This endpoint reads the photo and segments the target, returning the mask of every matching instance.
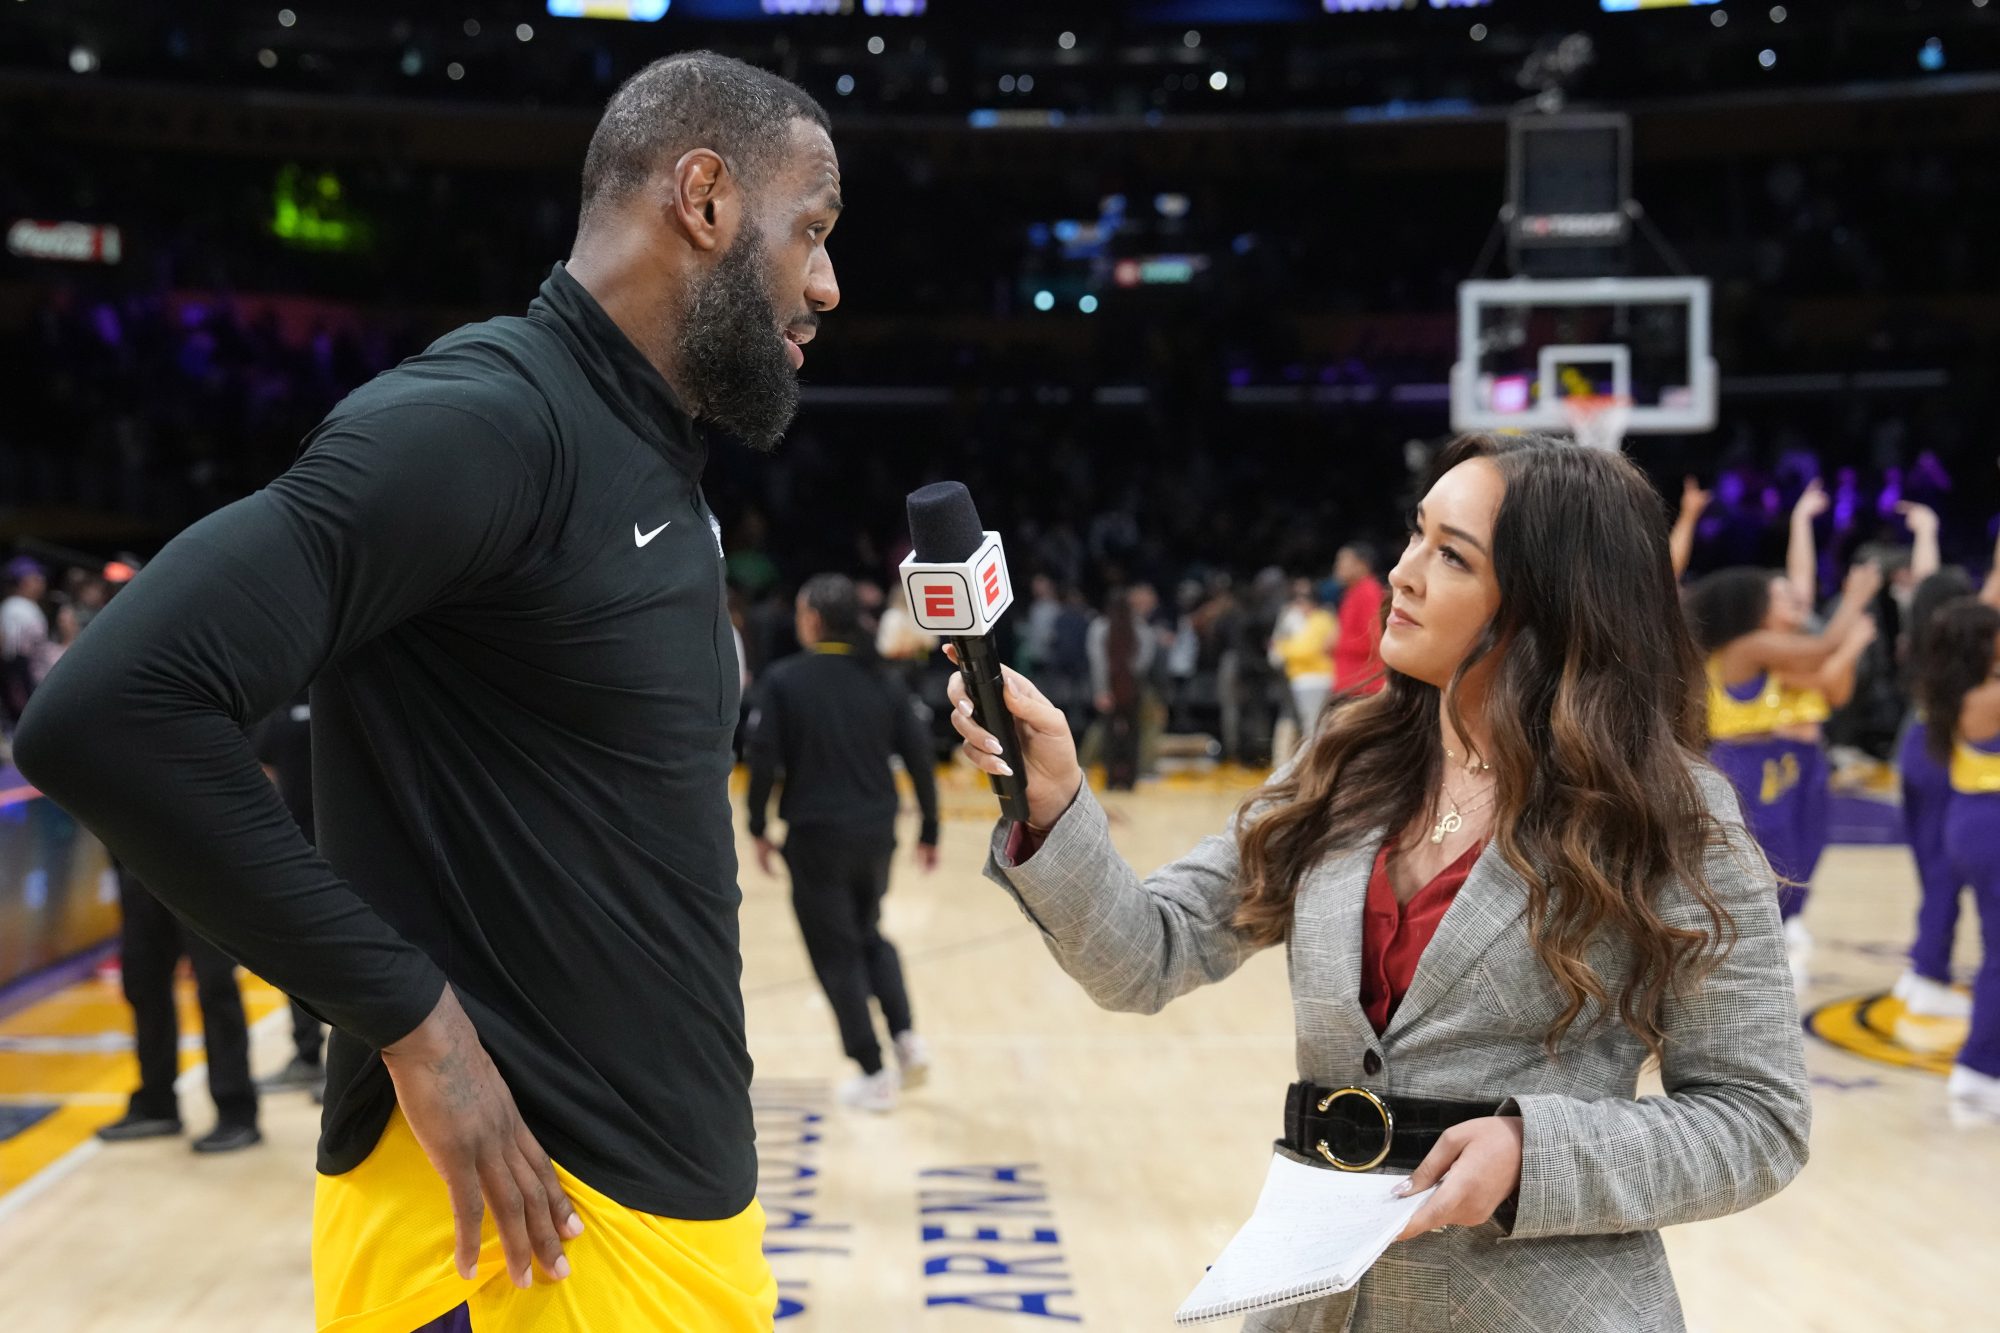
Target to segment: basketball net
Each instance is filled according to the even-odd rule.
[[[1560,398],[1560,405],[1575,441],[1585,447],[1616,451],[1620,446],[1632,413],[1632,404],[1629,398],[1617,395],[1574,394]]]

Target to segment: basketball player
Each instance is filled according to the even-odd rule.
[[[351,1333],[402,1333],[442,1318],[489,1333],[530,1329],[763,1329],[772,1325],[776,1286],[763,1256],[741,995],[736,864],[727,784],[739,694],[717,525],[700,490],[707,447],[696,421],[772,449],[793,415],[804,345],[839,295],[825,243],[841,208],[838,166],[822,108],[792,84],[736,61],[698,52],[654,62],[614,94],[587,150],[578,237],[525,314],[462,328],[348,397],[311,435],[289,473],[175,539],[59,665],[23,721],[16,755],[25,774],[94,829],[200,931],[333,1025],[314,1234],[317,1323]],[[319,854],[259,769],[241,731],[311,679]]]

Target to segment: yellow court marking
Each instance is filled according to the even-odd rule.
[[[1963,1022],[1918,1018],[1906,1014],[1902,1002],[1888,993],[1850,997],[1824,1004],[1810,1011],[1803,1021],[1808,1032],[1835,1047],[1856,1056],[1892,1066],[1948,1075],[1968,1025]]]
[[[131,1014],[116,983],[93,975],[0,1020],[0,1094],[10,1106],[44,1104],[57,1106],[56,1112],[0,1144],[0,1199],[20,1187],[91,1139],[98,1128],[122,1116],[126,1097],[138,1084],[137,1060],[130,1047]],[[179,1058],[183,1073],[202,1064],[200,1013],[192,980],[182,976],[176,989],[183,1040]],[[282,993],[246,973],[240,977],[248,1021],[254,1023],[286,1005]]]

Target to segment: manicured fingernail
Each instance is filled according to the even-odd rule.
[[[964,716],[971,717],[974,713],[974,707],[972,703],[969,699],[962,699],[958,705],[958,709]]]
[[[1010,777],[1014,775],[1014,770],[1008,764],[1003,761],[998,764],[998,769],[1001,775]]]
[[[566,1237],[573,1239],[582,1235],[584,1230],[584,1224],[579,1214],[572,1213],[564,1225],[563,1231]]]
[[[986,748],[996,756],[1004,756],[1004,749],[998,738],[988,737],[985,743]]]
[[[1392,1191],[1393,1196],[1398,1197],[1405,1197],[1410,1193],[1411,1181],[1406,1178],[1403,1182],[1395,1187]]]
[[[525,1290],[532,1286],[532,1267],[513,1275],[513,1280],[517,1288]]]
[[[572,1272],[570,1264],[566,1256],[559,1257],[551,1272],[552,1276],[557,1280],[562,1280],[568,1278]]]
[[[463,1280],[472,1281],[476,1275],[476,1266],[457,1262],[456,1267],[459,1275]]]

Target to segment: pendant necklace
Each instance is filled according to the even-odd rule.
[[[1455,798],[1441,789],[1441,804],[1449,803],[1449,809],[1442,812],[1434,825],[1429,840],[1433,846],[1441,844],[1445,837],[1459,832],[1464,826],[1466,815],[1477,814],[1493,801],[1498,789],[1490,790],[1475,804],[1462,811]]]

